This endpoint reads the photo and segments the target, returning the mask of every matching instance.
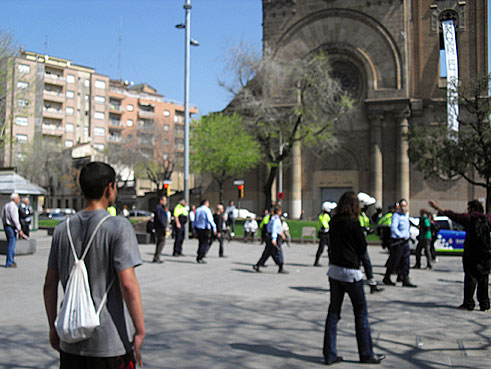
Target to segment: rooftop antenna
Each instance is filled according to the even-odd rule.
[[[118,40],[118,70],[117,72],[120,80],[122,80],[121,69],[121,51],[123,32],[122,30],[123,26],[123,17],[121,14],[120,23],[120,30]]]

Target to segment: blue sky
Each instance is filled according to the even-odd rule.
[[[175,25],[184,22],[184,0],[1,0],[0,27],[5,30],[11,30],[18,43],[28,50],[70,59],[75,63],[92,67],[98,72],[116,79],[121,78],[137,83],[146,82],[156,88],[168,99],[182,103],[184,84],[184,30],[175,29]],[[190,101],[200,109],[200,115],[223,109],[230,99],[230,95],[218,85],[217,78],[225,76],[223,58],[227,50],[236,45],[242,40],[255,46],[260,50],[262,37],[262,0],[191,0],[191,27],[192,37],[200,42],[200,47],[191,47],[191,78]],[[491,15],[488,9],[488,23],[491,24]],[[120,33],[123,39],[119,44]],[[120,61],[118,68],[118,54]]]
[[[96,72],[107,75],[114,79],[121,78],[137,83],[146,82],[156,88],[168,99],[182,103],[184,99],[184,30],[175,29],[175,24],[184,23],[184,0],[1,0],[0,27],[4,30],[11,30],[18,44],[29,50],[69,59],[75,63],[95,68]],[[223,75],[223,57],[227,50],[242,40],[261,49],[262,31],[262,0],[191,0],[191,36],[200,42],[200,47],[191,47],[191,74],[190,103],[199,107],[200,115],[223,109],[230,99],[229,94],[217,84],[217,78]],[[118,42],[121,29],[122,41]],[[121,57],[118,69],[118,53]]]

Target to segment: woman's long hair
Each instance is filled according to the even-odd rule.
[[[335,214],[339,216],[347,217],[351,219],[358,219],[361,211],[360,206],[359,200],[356,194],[352,191],[346,191],[340,198],[338,202],[337,206],[335,210]]]

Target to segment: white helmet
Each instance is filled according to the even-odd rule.
[[[335,207],[336,209],[337,204],[334,202],[329,202],[327,201],[322,204],[322,211],[327,212],[332,211]]]
[[[364,206],[368,206],[372,205],[376,203],[376,199],[373,197],[372,197],[365,193],[361,192],[357,195],[361,205]]]

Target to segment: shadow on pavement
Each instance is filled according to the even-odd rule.
[[[302,292],[308,293],[323,294],[329,292],[329,289],[322,288],[318,287],[314,287],[296,286],[291,286],[290,289],[296,290]]]
[[[304,361],[314,363],[321,363],[322,359],[317,356],[313,356],[301,355],[293,353],[287,350],[283,350],[278,348],[265,345],[255,344],[237,343],[233,343],[229,346],[234,349],[246,351],[253,353],[279,357],[286,358],[290,358]]]

